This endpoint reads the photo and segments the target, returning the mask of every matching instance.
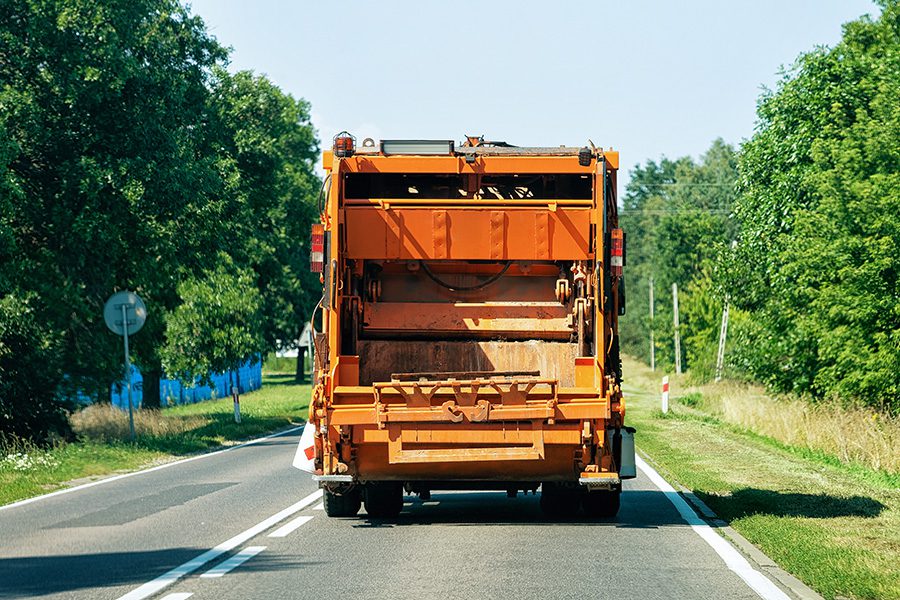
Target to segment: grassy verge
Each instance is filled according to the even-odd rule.
[[[827,598],[844,597],[866,599],[900,598],[900,476],[855,465],[849,467],[827,454],[793,446],[728,423],[697,408],[698,397],[686,394],[684,403],[678,401],[679,390],[675,387],[669,415],[659,412],[659,376],[637,361],[627,360],[625,367],[629,423],[637,428],[637,445],[653,460],[664,476],[672,478],[693,491],[720,516],[782,566]],[[779,418],[774,408],[771,414],[760,414],[760,418]]]
[[[232,399],[228,398],[169,408],[158,411],[139,411],[136,415],[137,440],[133,444],[127,441],[128,421],[126,414],[113,408],[101,406],[90,407],[72,417],[73,426],[79,435],[79,442],[61,445],[46,451],[27,446],[0,449],[0,505],[48,492],[65,486],[66,482],[137,469],[266,434],[305,419],[310,393],[309,385],[294,385],[292,375],[264,375],[263,389],[241,396],[242,424],[234,424]]]

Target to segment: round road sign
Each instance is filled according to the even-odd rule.
[[[147,311],[143,302],[134,292],[126,291],[121,291],[112,295],[107,301],[104,308],[104,319],[107,326],[110,330],[119,335],[124,335],[127,320],[127,335],[132,335],[141,329],[146,320]]]

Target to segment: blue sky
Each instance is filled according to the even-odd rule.
[[[878,15],[878,7],[869,0],[736,0],[547,2],[457,1],[304,2],[281,0],[195,0],[190,3],[222,44],[233,48],[231,68],[263,72],[285,90],[311,102],[313,121],[326,148],[334,134],[343,129],[362,137],[460,139],[471,133],[520,145],[583,145],[589,137],[596,145],[621,150],[622,172],[648,159],[702,154],[716,136],[736,145],[753,133],[756,101],[763,86],[774,87],[781,65],[790,65],[799,54],[820,45],[833,45],[841,38],[841,24],[866,13]]]

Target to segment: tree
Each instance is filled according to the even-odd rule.
[[[43,323],[39,322],[32,307],[33,299],[16,295],[8,294],[0,298],[0,443],[7,434],[18,438],[43,439],[52,436],[67,438],[71,435],[65,416],[66,403],[61,401],[54,392],[63,376],[63,365],[58,359],[58,336]]]
[[[759,101],[757,134],[743,147],[740,160],[740,198],[735,209],[741,227],[741,244],[727,260],[728,283],[741,307],[755,313],[756,329],[741,348],[741,358],[752,373],[779,390],[865,403],[887,409],[900,409],[896,376],[900,363],[900,114],[900,2],[883,1],[880,19],[863,18],[845,25],[843,40],[832,49],[821,48],[801,56],[775,89],[764,94]]]
[[[101,394],[120,373],[117,338],[106,331],[100,316],[104,301],[114,290],[128,287],[142,294],[152,315],[145,329],[133,340],[136,359],[151,384],[163,333],[160,316],[175,306],[178,279],[208,266],[226,242],[218,227],[228,199],[221,195],[220,159],[206,132],[208,84],[212,66],[223,62],[227,53],[177,0],[116,0],[102,3],[86,0],[4,0],[0,9],[0,143],[3,216],[0,237],[0,269],[5,293],[26,299],[35,324],[55,338],[49,341],[35,332],[27,353],[39,364],[60,362],[65,368],[43,384],[45,397],[62,398],[78,390]],[[24,381],[33,374],[34,366],[22,365],[24,371],[6,374],[15,381]]]
[[[208,383],[212,373],[238,369],[247,359],[258,360],[266,345],[263,336],[262,296],[257,287],[252,271],[237,267],[227,256],[223,256],[220,265],[200,278],[188,280],[179,285],[178,292],[181,302],[166,318],[166,343],[160,352],[166,372],[173,374],[186,381],[200,380]]]
[[[233,217],[235,242],[230,251],[235,261],[253,269],[262,304],[261,334],[267,352],[294,346],[311,314],[320,287],[317,276],[309,270],[310,223],[318,216],[314,202],[321,182],[314,173],[314,162],[318,156],[319,148],[310,120],[308,103],[285,94],[267,79],[246,71],[230,74],[219,68],[215,74],[211,102],[217,115],[224,150],[232,160],[229,192],[240,199],[239,210]]]
[[[626,273],[630,295],[629,312],[620,321],[623,349],[644,359],[649,359],[648,341],[651,326],[647,308],[650,276],[654,281],[656,319],[653,324],[658,364],[669,369],[674,363],[671,284],[678,283],[680,295],[680,315],[684,363],[695,368],[695,373],[704,376],[712,374],[724,293],[716,283],[715,268],[719,248],[733,239],[735,232],[729,214],[733,203],[737,161],[734,149],[721,140],[715,140],[698,162],[686,157],[673,161],[664,158],[658,163],[650,161],[634,170],[626,192],[620,221],[628,236],[628,262]]]

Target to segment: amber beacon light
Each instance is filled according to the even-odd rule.
[[[352,135],[345,131],[343,131],[335,136],[333,139],[333,147],[335,155],[340,158],[346,158],[350,157],[354,154],[356,139]]]

